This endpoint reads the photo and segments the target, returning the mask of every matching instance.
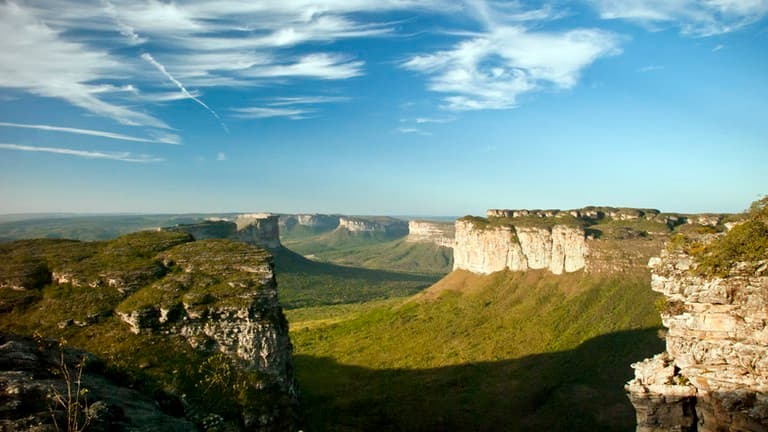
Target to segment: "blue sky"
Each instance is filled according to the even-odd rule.
[[[0,209],[0,212],[205,212],[250,211],[433,215],[482,214],[486,208],[574,208],[592,204],[659,208],[666,211],[741,211],[768,189],[768,0],[591,0],[564,2],[406,0],[176,1],[19,1],[0,2]]]

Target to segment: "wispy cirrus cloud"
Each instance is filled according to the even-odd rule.
[[[93,114],[110,118],[127,125],[169,128],[165,122],[135,107],[140,103],[192,99],[216,116],[216,112],[191,88],[220,87],[238,88],[259,86],[274,82],[284,85],[297,80],[344,80],[365,75],[365,62],[350,53],[318,48],[317,42],[326,45],[342,39],[390,37],[397,33],[397,22],[370,20],[374,14],[398,11],[444,11],[457,9],[449,0],[293,0],[289,2],[236,2],[229,0],[166,2],[151,0],[102,0],[96,1],[62,0],[29,0],[22,3],[10,1],[0,5],[0,31],[14,37],[0,39],[0,87],[18,88],[38,95],[62,99]],[[146,73],[146,65],[154,67],[180,90],[181,95],[172,96]],[[365,21],[359,21],[359,14],[367,14]]]
[[[309,114],[314,114],[317,110],[316,106],[320,104],[324,104],[345,102],[351,99],[344,96],[320,96],[308,96],[276,97],[264,103],[263,106],[255,106],[232,109],[235,117],[247,119],[260,119],[278,117],[284,117],[293,120],[300,120],[309,118]]]
[[[25,124],[5,122],[0,122],[0,127],[8,127],[49,131],[83,135],[100,137],[118,140],[151,143],[180,144],[180,139],[177,135],[164,133],[156,135],[153,139],[137,137],[121,134],[104,131],[85,129],[36,124]]]
[[[754,23],[768,16],[768,0],[708,0],[704,1],[696,0],[589,0],[603,19],[621,19],[636,22],[653,30],[670,26],[679,27],[681,33],[692,36],[704,37],[732,32]]]
[[[401,127],[395,129],[395,132],[402,134],[412,134],[424,136],[432,136],[432,133],[418,128],[408,127]]]
[[[65,148],[53,147],[46,147],[30,146],[4,143],[0,143],[0,149],[29,152],[38,152],[59,154],[91,159],[102,159],[136,163],[145,163],[162,162],[164,159],[145,154],[136,154],[129,152],[115,152],[89,151]]]
[[[427,54],[415,55],[403,61],[401,65],[404,69],[422,73],[428,77],[428,88],[433,91],[448,94],[443,99],[443,108],[456,111],[491,109],[508,109],[516,106],[518,97],[523,94],[549,89],[567,89],[576,85],[582,71],[600,58],[620,53],[619,40],[614,34],[598,29],[578,29],[548,32],[530,29],[518,17],[522,12],[516,14],[509,11],[507,6],[500,13],[497,4],[480,0],[468,1],[474,14],[483,24],[484,30],[473,34],[450,48]]]
[[[146,113],[104,100],[105,88],[95,83],[100,80],[117,77],[131,68],[105,50],[64,39],[61,30],[56,30],[37,18],[30,9],[11,2],[0,4],[0,33],[6,35],[0,42],[0,87],[21,89],[40,96],[62,99],[93,114],[110,118],[126,125],[168,128],[166,123]]]

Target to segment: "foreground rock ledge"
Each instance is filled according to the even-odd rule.
[[[681,252],[664,252],[660,258],[653,258],[649,263],[652,270],[652,289],[665,295],[667,305],[662,313],[663,324],[668,328],[666,352],[634,364],[635,376],[625,387],[637,413],[637,432],[676,431],[738,431],[761,432],[768,431],[768,261],[738,264],[726,277],[703,277],[694,275],[689,271],[694,264],[691,257]]]

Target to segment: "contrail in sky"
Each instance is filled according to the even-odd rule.
[[[216,118],[224,130],[229,134],[229,130],[218,114],[200,99],[192,95],[183,85],[168,72],[164,65],[160,64],[150,53],[143,53],[141,57],[156,68],[180,89],[181,93],[196,102],[207,110]],[[132,27],[126,24],[119,19],[115,6],[108,0],[102,0],[102,4],[106,9],[108,13],[117,26],[120,33],[127,37],[133,43],[143,43],[144,41],[135,31]]]
[[[162,64],[155,60],[153,56],[148,53],[143,53],[140,57],[151,64],[156,68],[178,87],[183,94],[196,102],[210,112],[219,122],[226,132],[229,132],[228,128],[223,122],[218,114],[200,99],[192,95],[183,85],[183,84],[173,77]]]

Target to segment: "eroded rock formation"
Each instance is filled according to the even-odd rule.
[[[664,251],[659,258],[653,258],[649,264],[652,269],[652,289],[663,294],[667,302],[662,313],[663,325],[668,328],[666,353],[633,365],[636,377],[625,386],[637,412],[638,432],[685,431],[713,432],[718,431],[768,431],[768,256],[764,261],[739,263],[723,277],[703,276],[692,271],[697,265],[692,256],[680,251],[672,252]]]
[[[408,222],[408,235],[405,241],[412,242],[434,243],[439,246],[452,248],[454,246],[455,232],[455,225],[451,223],[447,223],[412,220]]]

